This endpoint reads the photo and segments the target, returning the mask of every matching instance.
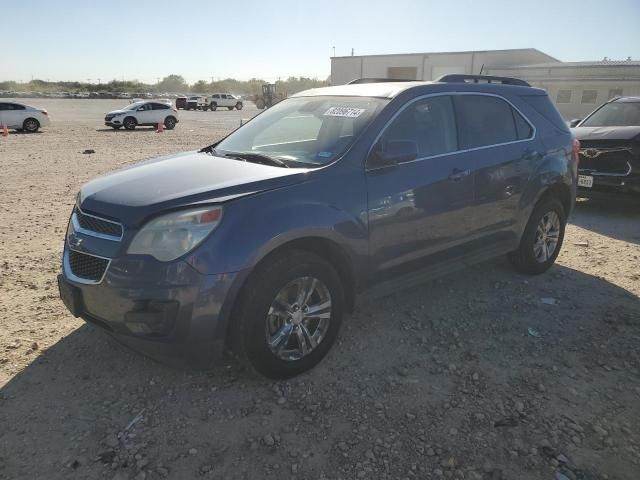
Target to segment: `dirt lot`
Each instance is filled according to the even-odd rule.
[[[70,316],[58,300],[56,283],[64,232],[76,191],[88,179],[126,164],[161,154],[205,146],[257,111],[181,112],[177,129],[158,134],[145,127],[133,132],[106,130],[100,122],[104,113],[121,105],[119,101],[51,100],[28,102],[48,107],[55,125],[36,135],[12,134],[0,142],[0,478],[95,479],[361,479],[639,479],[640,464],[640,206],[615,202],[579,201],[557,264],[548,274],[533,278],[516,274],[502,258],[389,297],[362,300],[355,314],[347,318],[338,343],[319,368],[294,380],[274,383],[252,376],[234,364],[207,373],[170,369],[126,350],[99,331]]]

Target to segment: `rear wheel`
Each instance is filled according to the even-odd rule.
[[[206,105],[203,105],[202,108],[203,111],[206,111],[210,108]]]
[[[166,129],[170,130],[174,129],[177,123],[177,122],[176,118],[172,116],[168,116],[164,121],[164,125]]]
[[[133,117],[128,117],[124,119],[123,124],[124,128],[128,130],[132,130],[136,128],[137,124],[137,120]]]
[[[263,99],[257,99],[255,103],[257,108],[260,109],[264,109],[265,107],[265,103]]]
[[[37,119],[33,118],[27,118],[23,123],[23,130],[29,133],[33,133],[37,132],[40,127],[40,124]]]
[[[243,106],[244,105],[240,102],[238,102],[235,107],[238,110],[242,110]]]
[[[301,251],[291,251],[275,257],[259,267],[249,280],[238,303],[239,308],[238,323],[233,326],[233,349],[258,372],[270,378],[288,378],[313,368],[327,354],[337,337],[344,309],[344,293],[340,278],[333,266],[317,255]]]
[[[542,200],[534,209],[521,239],[519,248],[509,254],[509,258],[515,269],[522,273],[531,274],[539,274],[544,272],[552,266],[558,256],[563,242],[566,224],[566,214],[561,202],[555,198],[548,198]]]

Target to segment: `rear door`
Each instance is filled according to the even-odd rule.
[[[381,271],[407,264],[435,253],[462,245],[468,240],[474,226],[469,213],[474,201],[474,157],[458,152],[458,143],[453,101],[450,95],[422,97],[406,105],[384,129],[375,148],[385,149],[389,142],[413,142],[417,143],[418,159],[393,166],[378,168],[367,165],[369,235],[370,239],[370,252],[376,268]]]
[[[152,103],[152,118],[154,123],[164,123],[164,121],[169,112],[170,106],[166,104],[160,103]]]
[[[535,130],[530,122],[509,102],[505,98],[491,94],[474,94],[455,95],[454,100],[458,128],[460,149],[475,157],[476,167],[474,183],[475,189],[473,211],[473,221],[477,238],[485,237],[488,244],[497,240],[514,241],[518,239],[514,228],[519,212],[519,203],[528,179],[540,156],[534,141]]]

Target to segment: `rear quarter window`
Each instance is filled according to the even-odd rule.
[[[547,95],[521,95],[520,98],[557,129],[564,133],[569,133],[569,129],[562,117]]]

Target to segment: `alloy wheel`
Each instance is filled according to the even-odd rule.
[[[269,309],[266,320],[265,331],[268,346],[272,353],[281,360],[290,361],[299,360],[313,352],[324,339],[328,330],[331,319],[332,305],[331,295],[326,285],[319,279],[307,276],[295,279],[282,288],[276,296]]]
[[[560,219],[556,212],[550,210],[541,218],[538,224],[535,235],[535,240],[533,245],[534,255],[536,259],[539,263],[543,263],[547,261],[553,256],[558,244],[560,233]]]

